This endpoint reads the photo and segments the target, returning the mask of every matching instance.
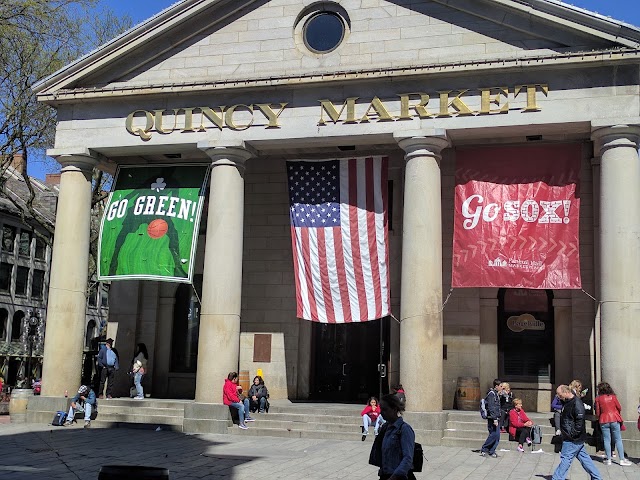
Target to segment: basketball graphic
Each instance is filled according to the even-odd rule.
[[[158,239],[162,237],[166,234],[168,230],[168,226],[167,222],[163,219],[155,219],[148,225],[147,230],[148,235],[153,239]]]

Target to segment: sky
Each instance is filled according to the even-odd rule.
[[[638,0],[572,0],[569,4],[640,27],[640,8],[638,8]],[[103,7],[108,7],[116,13],[121,15],[128,14],[136,25],[142,22],[177,2],[179,0],[99,0],[98,8]],[[50,161],[42,163],[29,164],[29,171],[32,176],[44,179],[45,174],[58,171],[57,162]]]

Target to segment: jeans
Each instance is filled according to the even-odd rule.
[[[100,395],[102,395],[104,390],[105,384],[106,382],[107,389],[106,394],[109,398],[112,394],[115,372],[115,367],[112,366],[102,367],[100,378],[100,385],[98,393]]]
[[[75,414],[75,411],[84,412],[84,421],[90,421],[92,410],[92,405],[87,403],[82,404],[76,401],[76,410],[71,405],[67,417],[67,421],[71,422],[74,418]]]
[[[134,383],[136,390],[138,399],[139,398],[144,398],[143,388],[141,384],[144,374],[140,373],[141,372],[136,372],[134,375]]]
[[[611,438],[613,437],[618,453],[619,459],[622,460],[625,458],[623,445],[620,430],[620,424],[617,422],[607,423],[601,424],[601,428],[603,436],[604,448],[606,455],[607,460],[612,458],[611,445]]]
[[[554,425],[556,430],[560,430],[560,417],[561,411],[559,410],[554,410]]]
[[[372,421],[370,417],[366,414],[362,416],[364,429],[364,433],[368,433],[369,426],[371,425]],[[375,423],[374,430],[374,434],[377,435],[380,427],[385,423],[385,422],[381,415],[379,415]]]
[[[569,471],[573,459],[577,457],[582,466],[590,476],[592,480],[602,480],[602,478],[599,471],[586,451],[584,447],[584,443],[575,443],[567,441],[563,441],[560,456],[560,463],[554,472],[551,480],[565,480],[567,472]]]
[[[239,420],[240,425],[244,425],[245,423],[245,408],[243,404],[239,402],[235,402],[228,405],[238,410]]]
[[[488,430],[489,434],[486,440],[482,446],[480,451],[486,452],[490,454],[494,454],[496,450],[500,440],[500,425],[495,425],[493,419],[487,419]]]
[[[252,403],[255,405],[259,405],[258,408],[260,413],[265,413],[266,397],[260,397],[257,402],[251,400],[249,397],[245,397],[244,402],[244,406],[247,417],[251,416],[250,415],[250,408]]]

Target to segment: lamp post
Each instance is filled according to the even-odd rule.
[[[35,309],[29,309],[27,313],[28,313],[28,331],[27,333],[29,353],[28,359],[27,380],[27,388],[31,388],[32,382],[32,362],[33,344],[35,339],[36,333],[36,329],[39,323],[40,319],[40,312]]]

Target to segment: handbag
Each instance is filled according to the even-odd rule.
[[[620,426],[620,430],[622,431],[626,431],[626,427],[624,421],[620,422],[619,421]]]

